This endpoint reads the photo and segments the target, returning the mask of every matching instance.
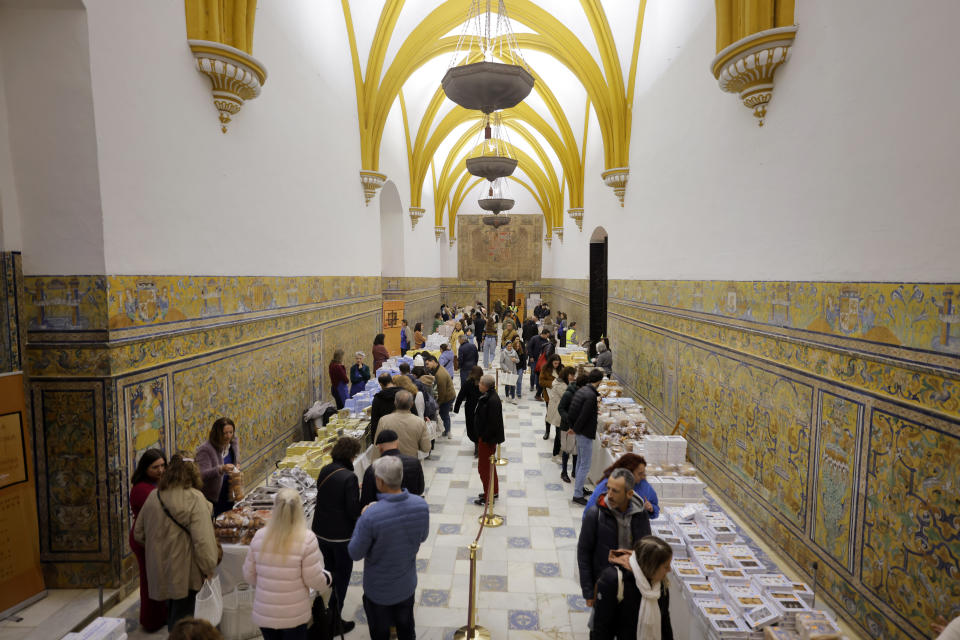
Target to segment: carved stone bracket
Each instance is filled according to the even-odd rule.
[[[425,213],[425,209],[417,207],[409,207],[409,213],[411,221],[411,228],[414,229],[419,221]]]
[[[619,167],[606,170],[600,174],[606,185],[614,189],[614,192],[618,199],[621,207],[623,207],[626,187],[629,177],[629,167]]]
[[[361,170],[360,175],[361,182],[365,198],[365,204],[369,205],[369,203],[376,194],[376,191],[381,188],[386,181],[387,177],[386,175],[373,171]]]
[[[549,230],[546,233],[544,240],[548,247],[552,247],[552,235]]]
[[[445,226],[435,226],[434,230],[435,234],[436,241],[440,240],[445,230]]]
[[[733,43],[718,53],[711,64],[711,70],[723,92],[738,93],[744,105],[753,110],[753,114],[758,120],[758,125],[763,127],[768,105],[771,99],[774,85],[774,75],[777,69],[786,62],[797,31],[797,25],[760,31]]]
[[[197,69],[211,80],[214,105],[218,109],[221,132],[226,133],[229,124],[245,102],[259,96],[267,75],[265,68],[259,61],[239,49],[213,41],[190,39],[188,43],[197,63]]]
[[[568,213],[571,219],[573,219],[577,226],[578,230],[582,232],[583,219],[584,215],[584,208],[572,208],[568,209]]]
[[[554,229],[554,234],[557,240],[558,240],[562,243],[563,242],[564,230],[562,227],[557,227],[555,228]]]

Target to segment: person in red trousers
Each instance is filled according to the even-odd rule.
[[[478,470],[483,486],[484,492],[474,503],[480,505],[484,504],[489,486],[491,470],[490,457],[495,454],[497,445],[505,441],[501,398],[497,394],[495,377],[488,374],[481,377],[479,384],[480,396],[478,400],[474,420],[474,425],[478,438]],[[494,467],[492,475],[494,497],[498,497],[499,489],[498,478]]]

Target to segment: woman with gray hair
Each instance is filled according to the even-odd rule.
[[[595,365],[604,371],[607,376],[612,376],[612,370],[613,358],[612,353],[608,348],[604,341],[598,341],[596,347],[597,355],[595,359]]]
[[[479,383],[480,396],[478,400],[474,421],[474,425],[478,438],[478,470],[484,490],[474,503],[483,506],[489,487],[491,470],[490,459],[495,453],[497,445],[505,441],[501,399],[496,392],[496,382],[494,376],[487,374],[481,377]],[[493,488],[494,498],[498,496],[499,491],[498,476],[493,468]]]
[[[363,363],[366,354],[362,351],[355,352],[355,363],[351,366],[350,375],[351,386],[349,390],[349,397],[352,397],[358,393],[364,391],[367,383],[371,377],[371,372],[369,366]]]

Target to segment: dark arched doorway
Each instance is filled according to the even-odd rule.
[[[597,227],[593,232],[590,239],[589,250],[589,356],[594,357],[596,353],[595,346],[600,339],[607,334],[608,269],[608,235],[604,227]]]

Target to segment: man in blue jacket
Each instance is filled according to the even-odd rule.
[[[378,500],[365,507],[356,525],[348,550],[354,561],[364,559],[363,584],[363,604],[368,623],[371,640],[389,640],[391,626],[396,628],[398,640],[415,640],[414,596],[417,583],[416,556],[420,546],[428,537],[429,521],[429,510],[425,500],[402,489],[403,465],[399,457],[388,456],[377,459],[373,464]]]

